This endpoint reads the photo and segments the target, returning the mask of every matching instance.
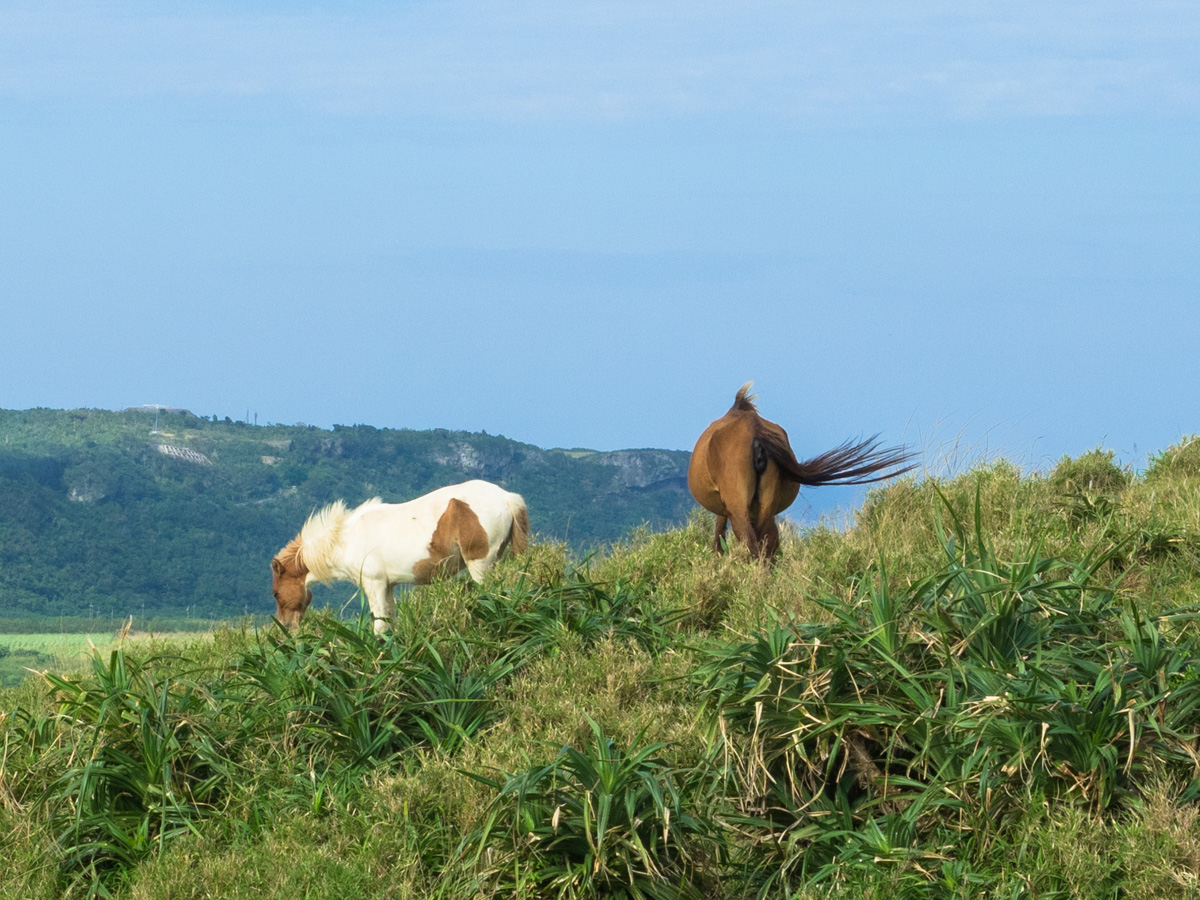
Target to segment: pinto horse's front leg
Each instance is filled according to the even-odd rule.
[[[390,629],[395,616],[395,603],[393,591],[393,586],[382,580],[370,579],[364,579],[361,586],[367,598],[374,621],[374,631],[377,636]]]

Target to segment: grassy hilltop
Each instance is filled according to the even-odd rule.
[[[497,567],[483,587],[452,580],[412,592],[392,638],[377,643],[366,621],[310,616],[296,635],[233,626],[208,637],[99,654],[89,673],[32,679],[1,696],[0,897],[241,898],[839,897],[1200,898],[1200,441],[1189,440],[1158,455],[1140,477],[1123,470],[1102,450],[1062,461],[1049,475],[1025,474],[1000,461],[944,482],[903,480],[872,492],[850,528],[787,534],[775,567],[758,567],[740,551],[714,558],[705,515],[674,531],[636,533],[580,570],[561,543],[543,542]]]
[[[272,555],[297,532],[310,511],[340,497],[353,505],[377,495],[390,502],[407,500],[441,486],[473,478],[492,480],[526,496],[534,531],[546,539],[566,541],[576,549],[615,540],[643,522],[658,528],[684,521],[694,504],[686,488],[687,452],[663,450],[573,451],[545,450],[499,436],[441,430],[418,431],[357,426],[259,426],[168,410],[109,410],[0,410],[0,619],[75,617],[64,624],[84,632],[115,625],[132,613],[139,622],[158,617],[226,617],[271,610],[266,567]],[[19,630],[12,621],[0,623],[0,630]]]

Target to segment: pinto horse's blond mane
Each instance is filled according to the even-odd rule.
[[[296,536],[276,555],[274,559],[283,565],[286,569],[295,570],[303,570],[304,566],[302,557],[300,552],[301,548],[301,544],[299,535]]]
[[[296,544],[296,555],[314,579],[324,584],[330,584],[334,578],[332,563],[333,552],[339,543],[343,525],[350,514],[343,500],[337,500],[310,515],[298,535],[285,550]],[[354,512],[372,505],[379,505],[382,501],[377,496],[360,505]]]

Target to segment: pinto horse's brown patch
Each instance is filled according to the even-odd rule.
[[[453,575],[462,570],[468,561],[486,558],[489,550],[488,536],[478,517],[468,504],[456,498],[451,500],[439,520],[428,547],[429,556],[415,564],[413,568],[414,581],[418,584],[427,584],[440,575]]]
[[[770,560],[778,550],[779,530],[774,517],[793,503],[801,485],[860,484],[883,480],[911,470],[916,464],[907,464],[911,456],[902,448],[878,450],[875,437],[858,443],[847,442],[806,462],[797,461],[783,428],[759,415],[747,383],[739,390],[730,411],[707,427],[695,445],[689,464],[688,479],[690,491],[699,504],[716,515],[715,550],[722,553],[722,542],[728,523],[732,522],[735,536],[746,543],[754,557]]]

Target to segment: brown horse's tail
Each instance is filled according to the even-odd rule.
[[[509,508],[513,516],[513,520],[508,537],[508,545],[514,554],[524,553],[527,548],[530,529],[526,505],[523,499],[519,495],[511,494],[508,502]]]
[[[880,481],[909,472],[918,466],[911,462],[912,454],[903,448],[877,449],[877,436],[857,443],[847,442],[825,453],[803,462],[797,461],[786,439],[760,428],[754,440],[780,468],[785,478],[807,486],[862,484]]]

